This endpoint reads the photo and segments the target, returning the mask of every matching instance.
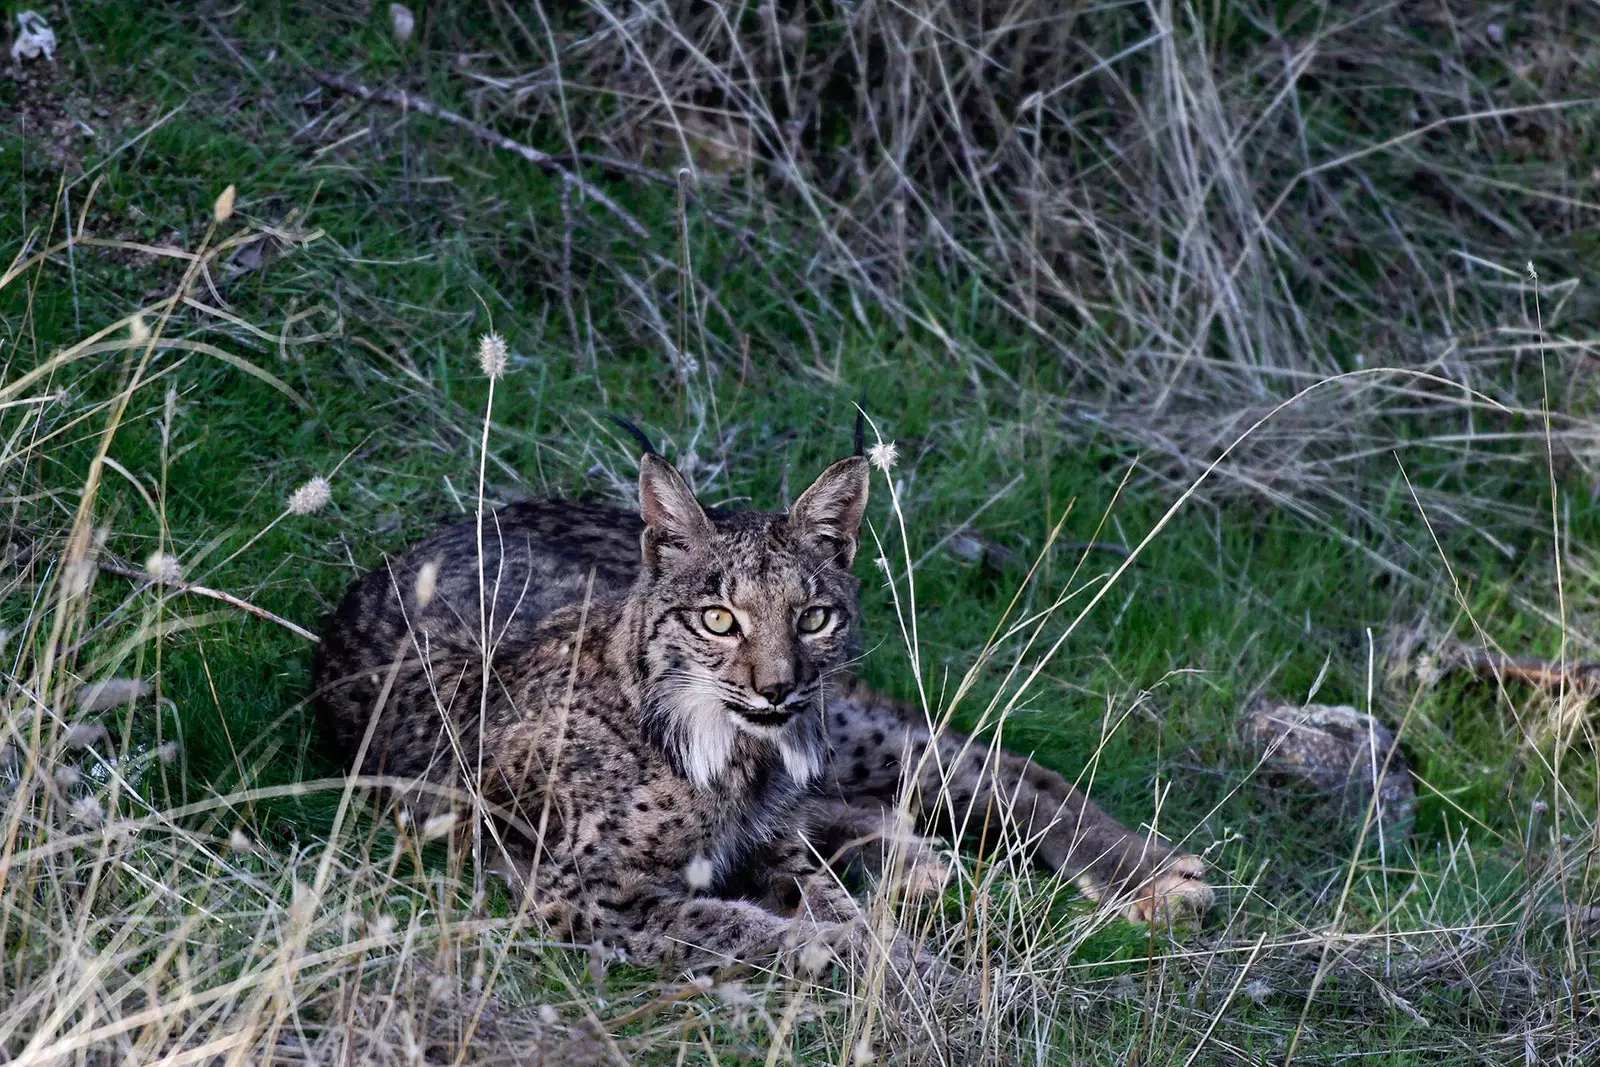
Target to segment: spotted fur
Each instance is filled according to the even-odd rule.
[[[855,904],[817,857],[880,870],[891,839],[905,847],[911,888],[938,889],[946,869],[929,843],[892,814],[904,783],[926,801],[920,827],[998,840],[1003,831],[1031,843],[1042,863],[1071,873],[1096,898],[1121,898],[1134,916],[1148,918],[1167,907],[1210,905],[1197,860],[1123,829],[1053,772],[1009,753],[992,753],[954,733],[932,734],[920,712],[885,699],[847,677],[859,617],[851,566],[867,491],[867,463],[856,456],[830,466],[787,514],[705,510],[666,461],[648,454],[641,463],[641,513],[575,501],[528,501],[441,531],[357,582],[327,622],[315,665],[317,707],[330,734],[362,772],[477,790],[492,812],[504,856],[557,936],[605,941],[641,960],[791,959],[799,946],[823,944],[846,956],[866,948]],[[736,628],[717,634],[706,624],[710,609],[731,613]],[[820,606],[826,623],[802,634],[799,619]],[[908,966],[924,971],[933,964],[894,944]]]

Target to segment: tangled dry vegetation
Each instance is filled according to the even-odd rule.
[[[1513,559],[1553,514],[1530,485],[1592,485],[1599,441],[1583,372],[1596,356],[1595,303],[1580,274],[1594,250],[1600,30],[1593,5],[1162,3],[1116,5],[958,2],[711,4],[667,1],[473,13],[441,5],[406,46],[450,57],[440,106],[539,154],[560,207],[534,223],[525,282],[576,360],[600,372],[625,348],[665,352],[694,441],[716,432],[718,392],[767,362],[793,382],[839,386],[851,337],[905,360],[957,368],[972,395],[998,396],[1038,432],[1140,456],[1130,487],[1222,509],[1281,508],[1409,582],[1436,550],[1393,533],[1396,494],[1442,535],[1466,530]],[[307,404],[291,373],[303,346],[340,343],[346,318],[400,319],[380,295],[344,294],[343,314],[292,308],[256,322],[222,311],[231,279],[325,240],[312,217],[234,218],[231,192],[192,247],[142,243],[94,229],[97,164],[69,160],[49,218],[33,217],[6,272],[0,475],[10,520],[0,598],[5,683],[0,775],[0,1055],[14,1063],[873,1062],[1310,1062],[1347,1053],[1377,1026],[1394,1062],[1580,1062],[1596,1053],[1593,692],[1579,681],[1534,693],[1507,680],[1489,699],[1513,727],[1513,778],[1535,775],[1551,789],[1508,830],[1466,818],[1424,857],[1377,859],[1364,833],[1318,897],[1286,911],[1261,890],[1267,869],[1239,869],[1205,931],[1125,936],[1110,918],[1062,903],[1061,886],[1023,872],[1012,848],[967,862],[945,906],[907,911],[887,892],[872,896],[873,922],[903,925],[970,970],[986,1000],[960,1009],[911,997],[883,969],[800,982],[757,971],[682,982],[633,971],[584,946],[550,946],[506,894],[476,875],[448,826],[400,824],[371,800],[374,783],[343,778],[254,786],[252,770],[286,751],[274,736],[231,738],[238,788],[189,781],[183,737],[164,733],[163,649],[241,611],[289,622],[217,579],[267,531],[178,546],[168,529],[171,431],[195,367],[217,365]],[[1399,731],[1440,726],[1430,697],[1476,627],[1466,575],[1418,594],[1426,624],[1373,682]],[[297,70],[279,105],[320,160],[371,121],[379,71]],[[84,323],[76,344],[41,346],[29,324],[77,297],[76,259],[97,251],[142,258],[138,310]],[[1600,569],[1581,544],[1510,585],[1504,599],[1560,636],[1563,658],[1593,653],[1592,604],[1564,599]],[[444,451],[493,428],[415,364],[378,353],[393,393],[451,430]],[[133,421],[162,427],[156,468],[128,471],[113,445]],[[1196,852],[1225,855],[1232,831],[1162,825]],[[758,314],[723,306],[730,278],[755,279],[770,297]],[[284,800],[335,814],[325,835],[284,823]],[[618,455],[593,428],[574,466],[603,460],[624,483]],[[1066,622],[1110,585],[1058,600],[1038,622]],[[372,22],[364,5],[329,5],[332,31]],[[915,568],[902,530],[884,548],[903,584]],[[324,502],[311,488],[272,522],[295,521]],[[901,585],[901,632],[914,648],[915,597]],[[455,320],[441,327],[468,366],[470,339]],[[349,276],[377,277],[356,250],[341,249]],[[602,289],[622,294],[617,315],[590,303]],[[117,554],[130,528],[149,559]],[[687,218],[710,234],[691,257]]]
[[[1181,487],[1273,411],[1214,476],[1213,492],[1254,494],[1342,526],[1370,503],[1352,495],[1352,470],[1396,449],[1446,473],[1497,447],[1527,460],[1543,452],[1541,384],[1525,371],[1537,353],[1556,382],[1592,357],[1593,298],[1577,286],[1592,223],[1592,160],[1579,148],[1593,132],[1596,77],[1592,48],[1577,42],[1594,17],[1572,4],[1543,5],[1514,19],[1493,4],[1456,12],[1447,4],[1282,7],[1231,3],[1041,7],[1015,3],[594,7],[567,33],[514,23],[537,59],[508,74],[501,58],[462,57],[477,115],[558,134],[569,143],[606,147],[603,157],[653,165],[662,184],[679,175],[730,232],[730,255],[762,273],[785,269],[761,245],[768,234],[807,234],[815,253],[771,281],[809,332],[811,371],[830,374],[836,322],[867,307],[923,329],[984,388],[1024,392],[1072,438],[1088,424],[1139,450],[1151,476]],[[1592,426],[1551,398],[1561,460],[1593,466]],[[1022,360],[996,360],[984,340],[1017,338]],[[1459,493],[1446,517],[1469,522],[1472,501]],[[735,326],[720,359],[733,362],[743,339]],[[1285,412],[1277,406],[1304,388],[1317,393]],[[1526,373],[1508,392],[1510,366]]]

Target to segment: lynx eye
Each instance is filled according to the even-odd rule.
[[[812,607],[801,614],[797,622],[797,628],[799,632],[806,634],[816,633],[826,625],[830,614],[829,609],[822,607]]]
[[[702,614],[702,623],[709,632],[718,635],[726,635],[735,630],[736,620],[731,612],[722,608],[708,608]]]

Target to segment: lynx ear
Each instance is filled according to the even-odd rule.
[[[867,461],[861,456],[853,456],[836,462],[826,469],[795,503],[789,514],[790,523],[801,535],[834,544],[842,566],[848,567],[853,560],[857,545],[857,536],[868,498],[869,470]]]
[[[713,534],[710,520],[679,472],[661,456],[650,452],[642,457],[640,472],[641,514],[646,526],[641,538],[641,549],[647,566],[657,566],[662,551],[684,551],[707,539]]]

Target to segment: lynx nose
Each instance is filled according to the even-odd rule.
[[[757,691],[774,706],[780,705],[784,699],[793,692],[796,687],[792,680],[785,680],[781,681],[774,681],[760,687]]]

